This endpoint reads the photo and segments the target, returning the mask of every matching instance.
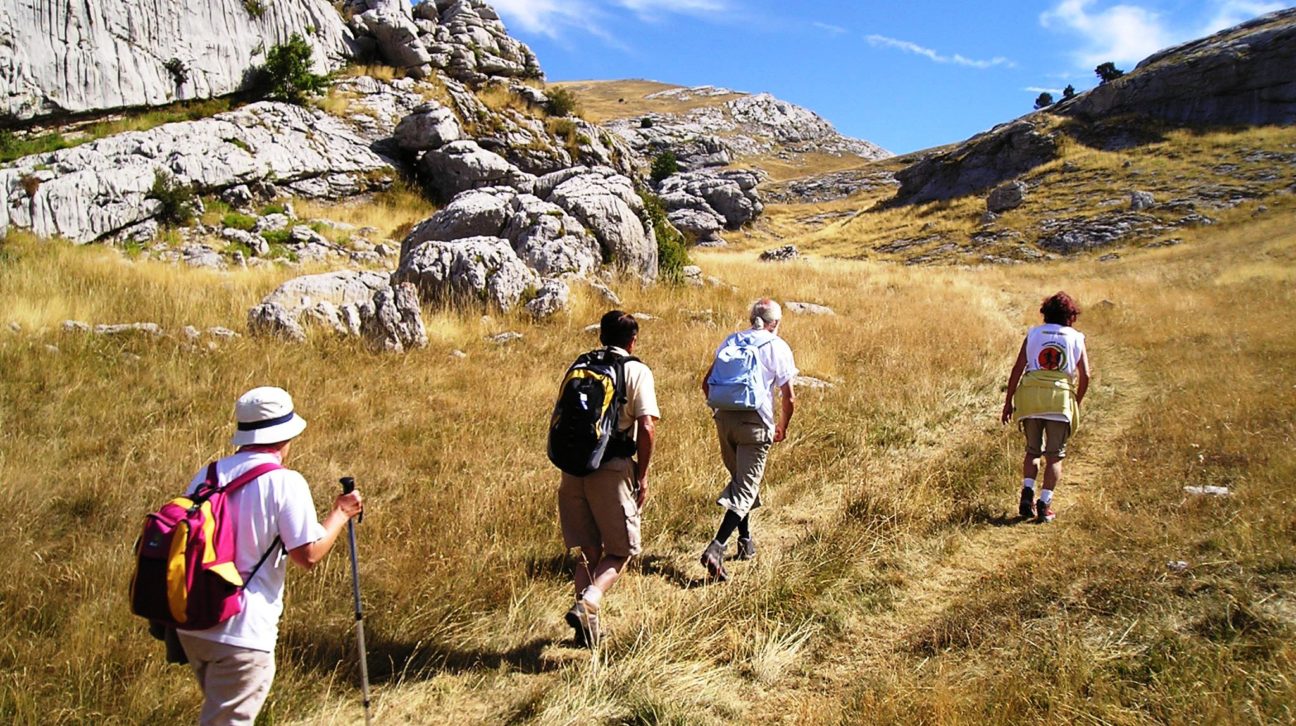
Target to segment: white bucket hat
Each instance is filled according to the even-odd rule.
[[[306,427],[306,421],[295,413],[291,396],[283,389],[276,387],[257,387],[243,394],[236,403],[237,430],[232,439],[233,446],[276,443],[289,440],[299,435]]]

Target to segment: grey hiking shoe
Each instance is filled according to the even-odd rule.
[[[723,566],[724,552],[724,546],[718,542],[713,540],[706,548],[700,559],[701,563],[707,570],[709,576],[714,579],[720,582],[724,582],[728,580],[728,576]]]
[[[736,559],[745,561],[754,559],[756,555],[756,548],[753,537],[739,537],[737,541],[737,550]]]
[[[1037,523],[1044,524],[1053,522],[1056,516],[1051,507],[1051,503],[1047,504],[1042,501],[1036,501],[1036,515],[1035,520]]]
[[[597,613],[589,610],[584,601],[578,600],[566,614],[565,619],[566,623],[574,629],[574,643],[579,647],[596,648],[600,644],[603,634],[600,627]]]

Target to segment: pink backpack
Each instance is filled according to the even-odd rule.
[[[222,487],[217,478],[216,462],[208,467],[205,481],[192,494],[177,498],[145,517],[142,533],[136,545],[136,568],[130,586],[131,612],[152,621],[182,630],[202,630],[220,624],[243,610],[242,590],[280,543],[278,536],[245,579],[235,567],[235,510],[227,501],[229,494],[258,477],[284,467],[274,462],[257,466]]]

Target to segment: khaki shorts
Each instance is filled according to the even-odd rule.
[[[195,637],[181,631],[178,636],[205,697],[198,721],[201,726],[253,726],[268,694],[275,674],[274,653],[239,647]]]
[[[635,499],[635,468],[632,459],[618,458],[607,461],[595,472],[585,477],[577,477],[563,473],[558,495],[559,515],[565,545],[569,548],[581,547],[586,550],[601,549],[605,555],[627,558],[639,554],[641,550],[640,515]]]
[[[1070,426],[1069,422],[1032,418],[1021,419],[1021,426],[1026,438],[1027,455],[1036,458],[1042,454],[1051,459],[1063,459],[1066,455],[1066,446],[1070,433]]]

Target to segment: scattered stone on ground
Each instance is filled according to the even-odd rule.
[[[1209,485],[1203,486],[1183,486],[1184,493],[1195,496],[1213,496],[1217,497],[1228,496],[1232,493],[1228,487]]]
[[[995,188],[990,193],[986,199],[987,212],[994,214],[1000,214],[1015,209],[1023,204],[1027,195],[1028,189],[1027,185],[1021,181],[1012,181]]]
[[[816,315],[824,315],[831,316],[836,313],[829,307],[813,303],[790,301],[783,304],[783,307],[790,312],[795,314]]]
[[[761,252],[759,259],[765,262],[781,262],[795,260],[800,256],[798,250],[795,245],[791,244]]]
[[[520,340],[524,337],[522,333],[513,331],[504,332],[488,337],[488,340],[498,345],[505,345]]]

